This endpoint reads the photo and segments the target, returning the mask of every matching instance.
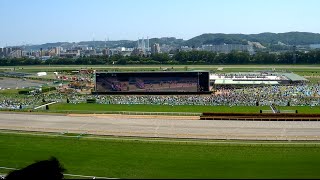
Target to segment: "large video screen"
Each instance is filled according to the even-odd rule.
[[[96,73],[96,92],[146,92],[209,92],[209,72],[129,72],[124,72],[118,73],[115,72],[111,73]]]

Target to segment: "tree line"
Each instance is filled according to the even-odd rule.
[[[227,54],[205,51],[176,52],[173,56],[166,53],[157,54],[148,56],[130,56],[114,55],[109,57],[107,56],[96,56],[73,58],[53,58],[46,60],[34,59],[23,57],[25,58],[0,58],[0,66],[34,65],[112,65],[114,64],[119,65],[142,64],[179,64],[183,65],[192,64],[215,64],[219,65],[238,64],[309,64],[316,64],[320,63],[320,49],[307,52],[296,52],[290,51],[277,54],[265,52],[258,52],[255,54],[251,55],[247,52],[232,52]]]

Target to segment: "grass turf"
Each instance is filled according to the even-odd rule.
[[[67,170],[67,173],[109,177],[126,178],[320,178],[319,166],[320,154],[320,150],[319,146],[309,145],[305,147],[301,145],[253,145],[245,144],[237,145],[215,144],[201,144],[169,142],[164,143],[152,142],[113,140],[81,139],[62,137],[54,137],[8,134],[0,134],[0,143],[6,146],[0,146],[0,166],[19,168],[25,167],[37,160],[47,159],[51,156],[56,156]]]
[[[19,69],[16,71],[33,73],[41,71],[51,72],[55,71],[68,70],[78,70],[82,68],[94,69],[103,70],[129,71],[159,71],[160,67],[165,68],[172,69],[173,71],[180,70],[186,70],[186,68],[189,70],[216,70],[222,66],[223,70],[219,72],[241,72],[239,71],[247,72],[255,70],[259,70],[266,69],[270,70],[275,67],[278,70],[288,70],[296,72],[318,72],[320,66],[316,65],[285,65],[271,64],[269,65],[111,65],[107,65],[103,66],[99,65],[66,65],[68,66],[62,65],[42,65],[20,66],[0,66],[0,70],[3,69],[7,70],[14,67]]]
[[[50,105],[50,111],[60,111],[89,112],[118,111],[125,111],[148,112],[190,112],[194,113],[211,112],[242,112],[259,113],[260,109],[265,110],[269,110],[271,109],[267,106],[258,107],[254,106],[235,106],[231,107],[227,106],[208,106],[186,105],[180,106],[162,105],[118,105],[96,104],[88,104],[84,103],[76,104],[58,103],[60,104],[56,104]]]
[[[58,111],[64,112],[87,113],[101,113],[109,111],[124,111],[147,112],[188,112],[192,113],[213,112],[238,113],[258,113],[262,110],[271,110],[269,106],[231,106],[233,107],[225,106],[207,106],[187,105],[181,106],[159,105],[118,105],[96,104],[89,104],[85,103],[75,104],[59,103],[57,104],[50,105],[49,112],[60,112]],[[280,107],[277,107],[281,110],[291,110],[293,111],[298,110],[298,113],[311,114],[316,114],[320,113],[320,107],[316,106],[317,107],[303,106],[284,106]]]

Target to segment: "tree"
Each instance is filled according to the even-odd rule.
[[[10,172],[10,173],[4,178],[8,180],[15,179],[41,179],[54,180],[63,179],[64,177],[63,173],[65,170],[63,166],[60,163],[57,158],[53,157],[52,156],[49,160],[45,160],[36,162],[26,167],[19,170],[15,170]]]
[[[239,52],[233,51],[227,54],[207,51],[198,51],[194,50],[189,52],[179,51],[175,51],[172,57],[171,57],[166,53],[155,54],[149,57],[133,56],[125,57],[119,54],[114,55],[110,57],[104,56],[94,56],[74,58],[51,58],[45,61],[39,59],[21,58],[0,58],[0,65],[3,66],[34,65],[66,65],[79,64],[83,65],[106,64],[112,64],[114,63],[123,65],[128,64],[198,64],[292,64],[294,55],[296,56],[296,60],[297,64],[315,64],[320,63],[320,50],[312,50],[308,52],[296,52],[290,51],[277,54],[273,54],[266,51],[260,51],[253,55],[251,55],[247,52]]]

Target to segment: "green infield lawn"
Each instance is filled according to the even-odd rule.
[[[231,107],[227,106],[208,106],[186,105],[182,106],[160,105],[118,105],[96,104],[89,104],[85,103],[75,104],[60,103],[56,104],[50,105],[50,111],[67,111],[82,112],[86,113],[90,112],[100,112],[102,113],[108,111],[125,111],[148,112],[192,112],[196,113],[209,112],[238,112],[259,113],[260,109],[265,110],[270,110],[269,106],[256,107],[258,106],[235,106]]]
[[[157,65],[40,65],[18,66],[0,66],[0,70],[7,70],[10,68],[16,68],[16,71],[33,73],[41,71],[51,72],[55,71],[68,70],[78,70],[82,68],[89,69],[105,70],[118,71],[157,71],[162,70],[159,68],[167,68],[173,71],[196,70],[216,70],[219,68],[223,68],[222,72],[239,72],[241,71],[246,72],[255,70],[270,69],[275,68],[278,70],[288,70],[296,72],[317,72],[320,67],[317,65],[280,65],[278,64],[262,65],[206,65],[165,65]]]
[[[13,95],[11,94],[15,95],[18,95],[19,89],[1,89],[0,92],[1,95]]]
[[[62,137],[34,136],[30,135],[0,134],[0,166],[18,168],[22,168],[38,160],[42,160],[47,159],[51,156],[56,156],[67,170],[66,173],[119,178],[302,178],[320,178],[319,164],[320,158],[320,150],[319,145],[309,144],[303,145],[281,144],[277,145],[230,144],[205,144],[169,142],[146,142],[134,140],[109,140]]]
[[[271,110],[269,106],[231,106],[233,107],[225,106],[209,106],[187,105],[182,106],[159,105],[120,105],[98,104],[89,104],[85,103],[75,104],[60,103],[56,104],[50,105],[50,109],[49,112],[63,112],[86,113],[101,113],[113,111],[122,111],[145,112],[188,112],[193,113],[214,112],[237,113],[258,113],[262,110]],[[298,110],[298,113],[302,113],[315,114],[320,113],[320,106],[313,107],[307,106],[281,106],[277,107],[281,110],[291,110],[293,111]]]

